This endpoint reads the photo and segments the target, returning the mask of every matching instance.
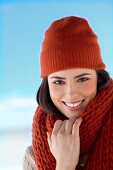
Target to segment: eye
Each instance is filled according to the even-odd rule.
[[[76,81],[80,82],[84,82],[90,79],[86,77],[81,77],[83,78],[80,78]]]
[[[57,80],[57,81],[52,82],[57,85],[63,85],[65,82],[61,80]]]

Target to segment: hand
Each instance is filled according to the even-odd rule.
[[[71,118],[68,120],[63,120],[65,121],[58,120],[56,121],[53,129],[52,134],[47,133],[49,148],[50,146],[50,150],[54,157],[55,157],[58,167],[62,166],[61,170],[62,169],[75,169],[77,164],[78,164],[79,157],[80,151],[80,144],[79,129],[80,123],[81,125],[82,118],[79,118],[75,120],[75,118]]]

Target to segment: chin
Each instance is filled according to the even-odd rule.
[[[71,117],[79,118],[80,116],[80,112],[75,113],[74,111],[69,112],[71,113],[63,114],[68,118],[73,118]],[[64,112],[63,111],[63,113],[64,113]],[[66,113],[66,112],[65,111],[65,113]]]

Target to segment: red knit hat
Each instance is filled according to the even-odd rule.
[[[47,30],[45,31],[45,35],[44,40],[42,44],[42,49],[40,57],[41,73],[41,78],[43,78],[54,72],[55,72],[66,69],[75,68],[86,68],[98,70],[101,69],[105,69],[105,65],[102,60],[101,55],[101,51],[98,42],[98,38],[94,33],[90,26],[89,25],[87,20],[83,18],[73,16],[69,16],[69,17],[62,18],[53,22]]]

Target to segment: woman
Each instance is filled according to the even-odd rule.
[[[24,161],[24,169],[31,170],[29,169],[37,170],[78,170],[113,170],[113,82],[109,75],[105,70],[105,65],[102,60],[100,48],[98,42],[98,38],[91,28],[87,20],[83,18],[72,16],[68,17],[65,17],[58,20],[54,21],[46,31],[44,40],[42,45],[42,49],[40,57],[41,74],[42,82],[37,94],[37,101],[39,105],[36,111],[33,119],[32,138],[32,146],[27,149]]]

